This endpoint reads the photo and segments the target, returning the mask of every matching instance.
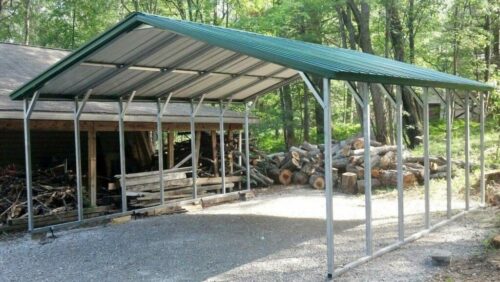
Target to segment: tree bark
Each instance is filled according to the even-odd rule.
[[[369,24],[370,10],[370,5],[364,0],[360,1],[361,8],[352,0],[347,0],[347,4],[352,12],[356,21],[358,24],[359,44],[364,53],[374,54],[371,41],[371,37]],[[387,139],[386,119],[385,114],[385,108],[383,99],[383,95],[379,86],[375,84],[371,84],[370,90],[371,89],[376,129],[375,134],[376,141],[386,143]]]
[[[390,20],[390,36],[394,54],[394,59],[400,61],[405,61],[404,44],[404,33],[400,18],[399,12],[396,1],[393,0],[386,3],[386,13]],[[404,87],[403,90],[403,107],[405,111],[409,113],[409,115],[403,115],[404,126],[406,129],[406,133],[408,141],[408,146],[413,149],[419,142],[416,137],[420,135],[421,131],[421,126],[419,120],[419,115],[417,105],[412,96]]]

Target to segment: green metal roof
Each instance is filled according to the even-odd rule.
[[[64,59],[57,63],[40,75],[18,89],[10,95],[11,99],[20,99],[43,87],[48,82],[89,58],[103,48],[110,47],[114,40],[145,25],[149,26],[198,41],[243,55],[298,71],[338,80],[344,80],[413,86],[422,86],[470,90],[487,91],[494,89],[491,85],[460,77],[360,52],[264,35],[248,32],[156,16],[140,13],[133,13],[109,30],[80,48]],[[290,80],[276,80],[275,86],[282,85]],[[256,93],[244,93],[249,96]]]

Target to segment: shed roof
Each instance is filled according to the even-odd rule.
[[[16,88],[29,81],[72,52],[66,50],[45,48],[5,43],[0,43],[0,119],[23,119],[23,104],[19,101],[13,101],[8,97]],[[74,103],[67,101],[58,102],[50,101],[41,101],[36,104],[32,119],[73,120]],[[104,121],[112,121],[117,120],[118,107],[117,103],[107,102],[87,102],[81,120]],[[156,104],[136,102],[131,104],[127,112],[127,121],[156,122]],[[176,103],[168,107],[168,111],[164,117],[164,122],[189,122],[190,112],[190,105],[186,103]],[[218,123],[219,110],[212,107],[200,106],[197,122]],[[225,111],[225,123],[243,123],[243,114],[233,111]],[[256,121],[252,118],[252,122]]]
[[[235,100],[242,101],[289,83],[299,78],[297,70],[312,74],[333,79],[433,87],[486,91],[494,89],[491,85],[360,52],[253,33],[140,13],[133,13],[109,30],[80,48],[11,94],[11,99],[20,99],[39,90],[41,99],[72,99],[89,89],[93,89],[92,99],[113,99],[137,91],[136,97],[145,100],[154,100],[172,93],[174,99],[187,100],[203,96],[207,99],[219,100],[231,97]]]

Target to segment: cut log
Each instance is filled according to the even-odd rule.
[[[305,140],[301,146],[302,148],[303,149],[307,151],[314,151],[319,150],[318,146],[316,145],[310,144],[310,143],[306,141]]]
[[[325,180],[323,175],[314,174],[309,177],[309,184],[315,189],[320,190],[325,188]]]
[[[280,171],[279,178],[279,183],[280,183],[285,186],[290,184],[292,180],[292,175],[293,175],[292,171],[291,171],[287,169],[283,169]]]
[[[407,156],[405,159],[406,162],[410,162],[415,163],[417,162],[421,164],[424,164],[424,158],[422,155],[421,157]],[[432,162],[439,164],[437,165],[442,165],[446,164],[446,159],[442,157],[437,157],[429,156],[429,161]]]
[[[354,149],[363,149],[364,147],[364,138],[356,138],[352,143],[353,150]],[[371,140],[370,142],[370,146],[377,147],[382,146],[382,143],[379,142],[375,140]]]
[[[370,154],[372,155],[376,154],[379,155],[384,154],[390,151],[396,151],[397,147],[398,146],[387,145],[386,146],[374,147],[370,147]],[[354,150],[350,153],[353,155],[363,155],[364,153],[364,149],[356,149],[358,150]]]
[[[395,168],[396,164],[396,153],[393,151],[389,151],[383,155],[380,160],[380,168],[385,169],[391,169]]]
[[[384,185],[389,186],[393,186],[397,185],[397,174],[398,174],[396,170],[382,170],[381,172],[380,170],[380,175],[379,179],[383,186]],[[409,187],[414,185],[417,179],[416,178],[414,174],[408,171],[404,171],[403,174],[403,187]]]
[[[343,157],[343,158],[332,159],[332,166],[335,168],[345,168],[348,163],[349,163],[349,159],[347,157]]]
[[[341,191],[345,193],[354,194],[358,193],[357,188],[357,175],[354,173],[350,172],[346,172],[342,174],[341,183]]]
[[[280,182],[279,178],[280,174],[280,169],[276,167],[274,167],[272,168],[267,170],[267,173],[268,177],[272,179],[275,183],[279,183]]]
[[[365,189],[365,184],[364,180],[358,180],[357,183],[357,188],[359,193],[364,193]],[[378,188],[382,186],[382,184],[380,180],[376,178],[372,178],[371,181],[371,187],[374,188]]]
[[[355,166],[347,165],[346,168],[346,172],[351,172],[356,174],[359,179],[363,178],[364,176],[364,168],[360,166]]]
[[[292,171],[292,172],[300,169],[300,159],[292,158],[291,158],[279,168],[284,169],[286,169]]]
[[[292,182],[295,184],[299,185],[303,185],[307,183],[308,181],[308,175],[301,171],[295,171],[294,173],[293,171]]]

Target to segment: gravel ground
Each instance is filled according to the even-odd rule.
[[[58,232],[56,239],[40,242],[24,237],[0,241],[0,281],[53,281],[57,280],[72,281],[318,281],[324,281],[326,272],[324,206],[324,192],[301,189],[278,189],[270,192],[261,193],[254,199],[244,202],[232,203],[185,214],[146,218],[122,224]],[[492,221],[499,212],[490,208],[471,213],[417,241],[359,267],[339,277],[338,280],[388,280],[423,281],[432,279],[444,269],[430,265],[429,254],[438,249],[451,251],[454,258],[465,258],[481,251],[483,239],[492,232]],[[335,194],[334,199],[335,257],[337,267],[364,255],[364,197]],[[373,204],[374,248],[378,249],[395,241],[397,228],[397,203],[393,192],[374,196]],[[422,225],[423,200],[419,194],[408,192],[405,201],[405,218],[407,235],[418,230]],[[433,220],[442,219],[445,202],[433,196]],[[461,204],[457,199],[455,208],[460,208]]]

